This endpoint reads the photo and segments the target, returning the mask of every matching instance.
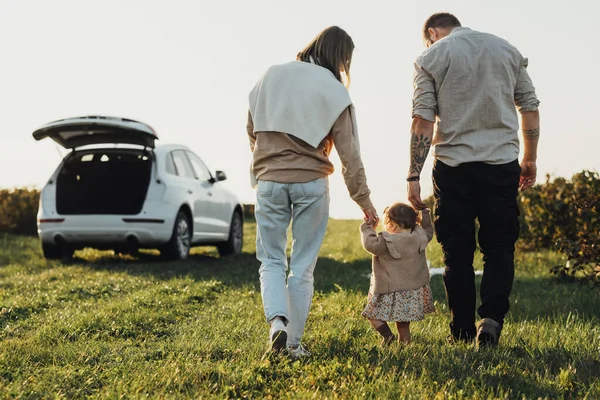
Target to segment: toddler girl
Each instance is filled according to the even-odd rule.
[[[360,228],[363,247],[373,255],[371,282],[366,307],[362,314],[383,337],[382,344],[390,345],[396,339],[386,322],[395,320],[398,333],[398,342],[408,344],[411,340],[409,326],[411,321],[423,320],[425,313],[431,313],[435,311],[429,283],[430,276],[426,260],[425,250],[433,235],[429,209],[423,210],[420,215],[409,205],[402,203],[396,203],[384,210],[384,224],[386,231],[377,234],[375,230],[377,222],[366,218]]]

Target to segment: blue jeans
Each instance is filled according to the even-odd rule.
[[[329,216],[329,185],[327,177],[304,183],[294,183],[290,184],[259,180],[257,188],[257,204],[255,210],[257,229],[256,247],[257,251],[257,258],[261,263],[259,271],[264,312],[267,322],[280,315],[287,322],[288,345],[298,345],[304,332],[305,326],[313,296],[313,274],[322,242],[324,238]],[[287,235],[290,220],[292,224],[292,251],[290,259],[288,276]]]

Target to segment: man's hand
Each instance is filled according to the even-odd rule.
[[[521,175],[519,185],[519,189],[523,191],[531,187],[535,184],[537,174],[537,170],[536,161],[531,161],[523,160],[521,163]]]
[[[523,159],[520,165],[521,167],[521,175],[519,185],[520,190],[525,190],[533,186],[535,183],[537,172],[536,162],[537,158],[537,150],[540,132],[539,117],[539,109],[532,112],[522,112],[522,121],[523,143],[524,148]]]
[[[379,222],[379,218],[376,210],[373,206],[369,208],[363,210],[365,223],[366,222],[370,222],[373,226],[373,228],[376,228]]]
[[[427,208],[427,205],[422,201],[421,196],[421,190],[419,181],[409,181],[407,187],[408,199],[409,201],[415,209],[420,210]]]

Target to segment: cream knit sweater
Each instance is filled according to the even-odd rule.
[[[426,261],[425,249],[433,237],[433,230],[430,217],[430,210],[422,210],[422,218],[421,225],[417,224],[413,232],[392,233],[384,232],[377,234],[371,225],[364,223],[360,226],[362,244],[365,249],[373,254],[372,264],[371,291],[375,294],[389,293],[399,291],[418,289],[429,283],[430,276]]]
[[[284,64],[271,66],[256,84],[249,95],[249,108],[252,118],[255,132],[280,132],[295,136],[316,148],[329,133],[333,125],[343,111],[352,104],[348,90],[328,69],[310,63],[298,61],[293,61]]]

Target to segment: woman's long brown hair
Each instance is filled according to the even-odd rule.
[[[333,73],[337,80],[344,84],[342,73],[345,75],[345,85],[347,88],[350,84],[350,68],[354,47],[354,43],[351,37],[342,29],[336,26],[331,26],[320,32],[303,50],[297,54],[297,61],[310,62],[310,57],[312,57],[314,63],[329,70]]]

